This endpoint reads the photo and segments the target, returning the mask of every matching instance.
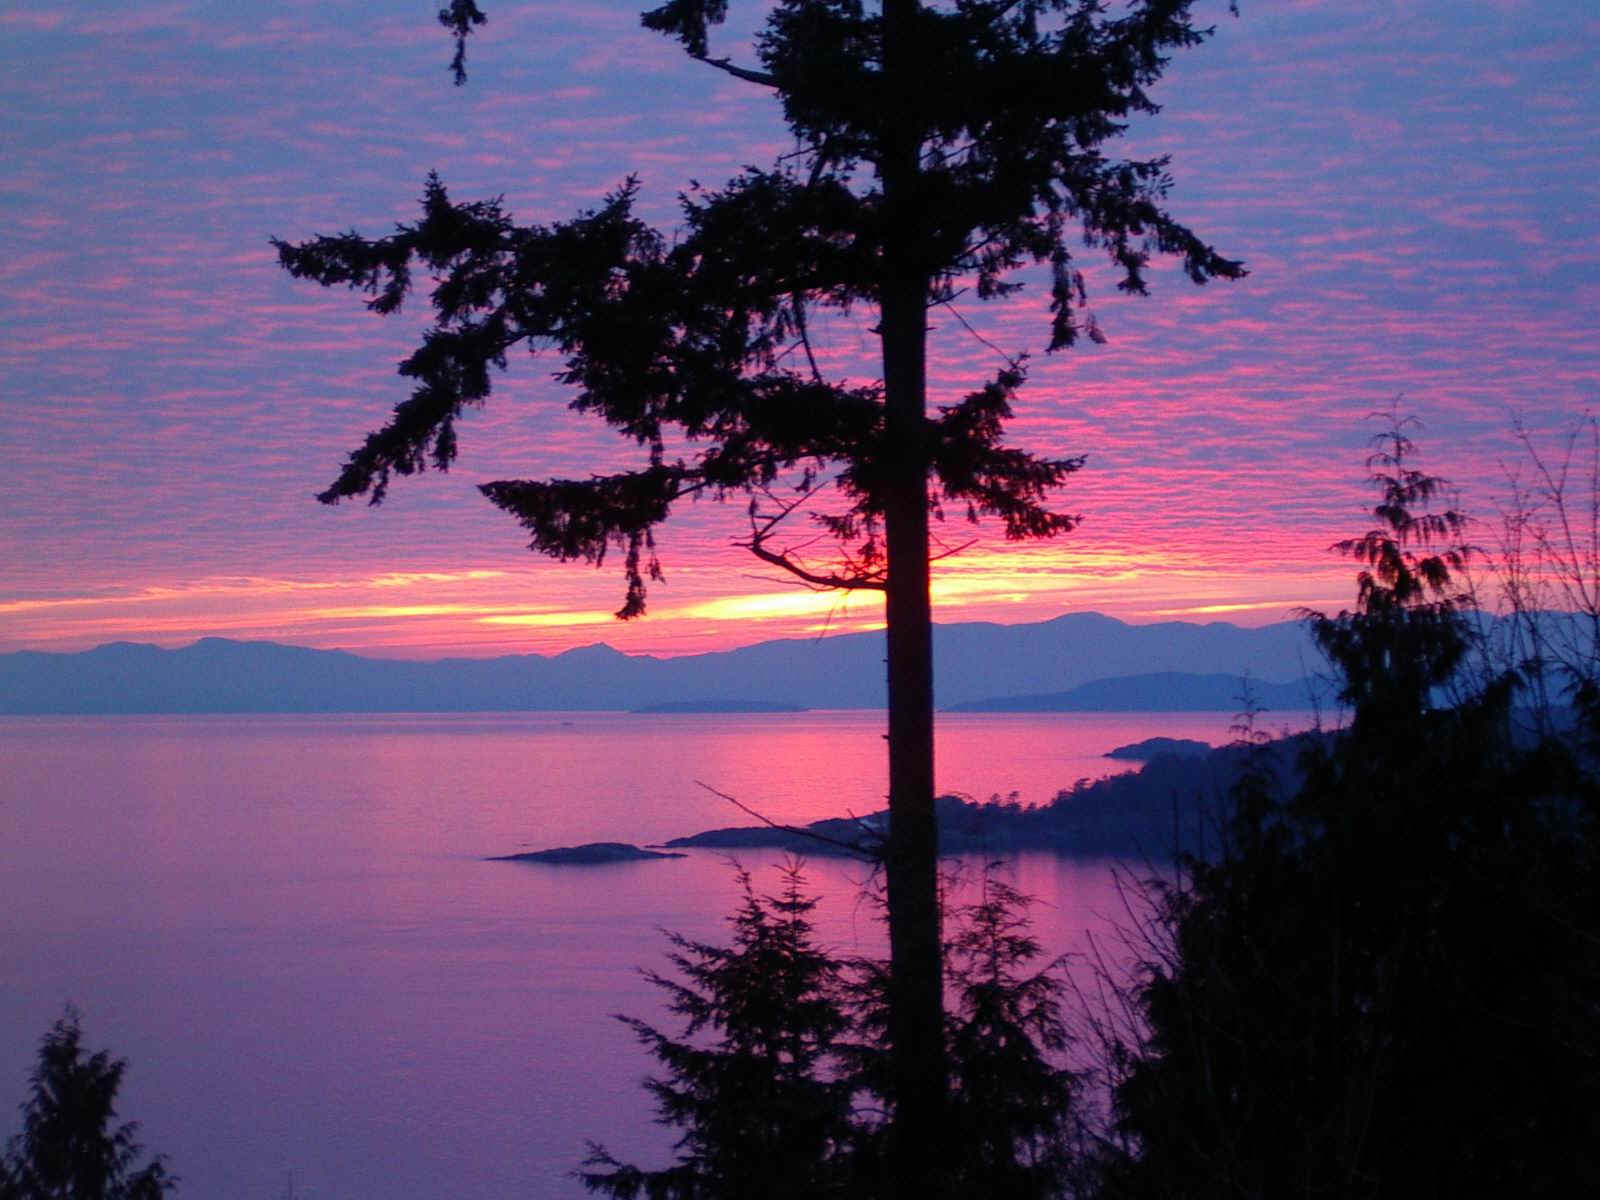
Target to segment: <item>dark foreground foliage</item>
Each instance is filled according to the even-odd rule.
[[[676,1037],[638,1019],[624,1018],[664,1071],[646,1083],[657,1102],[658,1120],[681,1131],[673,1165],[652,1171],[622,1162],[597,1145],[579,1178],[590,1191],[621,1198],[786,1197],[869,1197],[889,1192],[887,1136],[895,1103],[885,1045],[887,980],[884,963],[837,959],[816,942],[809,917],[817,901],[806,894],[799,866],[790,865],[778,895],[758,896],[747,872],[728,946],[672,938],[675,977],[651,974],[683,1028]],[[1065,1195],[1076,1164],[1084,1162],[1075,1104],[1078,1081],[1059,1061],[1068,1047],[1065,985],[1056,962],[1040,963],[1041,948],[1031,931],[1027,900],[991,871],[984,873],[976,902],[956,910],[947,955],[947,1051],[951,1065],[949,1133],[944,1143],[924,1148],[953,1195],[1029,1198]]]
[[[1396,421],[1371,461],[1380,495],[1373,532],[1339,545],[1362,563],[1356,610],[1310,620],[1354,710],[1350,728],[1308,752],[1298,792],[1284,798],[1259,774],[1239,784],[1221,855],[1211,862],[1190,859],[1186,885],[1157,888],[1156,903],[1171,940],[1150,956],[1137,999],[1145,1036],[1118,1051],[1115,1121],[1102,1184],[1106,1197],[1425,1197],[1471,1195],[1574,1196],[1600,1191],[1600,898],[1596,870],[1596,787],[1573,748],[1518,739],[1510,710],[1518,675],[1505,671],[1447,706],[1434,703],[1471,650],[1470,602],[1455,582],[1465,557],[1460,515],[1430,508],[1441,482],[1412,468],[1412,449]]]
[[[960,910],[946,951],[952,1000],[949,1039],[951,1078],[950,1138],[952,1169],[958,1194],[966,1196],[1045,1197],[1069,1194],[1082,1160],[1083,1135],[1077,1108],[1081,1081],[1061,1064],[1070,1046],[1066,1007],[1069,996],[1056,962],[1037,965],[1043,950],[1032,931],[1028,899],[991,870],[983,876],[979,900]]]
[[[127,1063],[104,1052],[85,1054],[77,1014],[69,1012],[43,1037],[27,1100],[22,1104],[23,1131],[11,1139],[0,1163],[0,1200],[158,1200],[176,1186],[160,1155],[141,1167],[136,1165],[144,1150],[135,1139],[137,1123],[116,1124],[115,1100]]]
[[[649,1172],[619,1162],[597,1145],[581,1178],[589,1190],[621,1197],[769,1196],[775,1200],[839,1194],[844,1151],[852,1140],[852,1084],[836,1067],[850,1023],[842,998],[841,966],[814,943],[809,916],[816,900],[804,894],[798,870],[790,870],[779,896],[757,896],[749,873],[740,873],[744,899],[731,919],[733,938],[726,947],[671,936],[676,979],[652,972],[648,977],[667,994],[669,1009],[683,1021],[682,1037],[674,1038],[635,1018],[623,1018],[666,1071],[647,1082],[663,1123],[682,1130],[673,1167]]]
[[[1049,967],[1040,972],[1024,899],[990,875],[979,902],[954,916],[945,949],[949,1099],[942,1139],[926,1148],[948,1193],[977,1197],[1083,1196],[1104,1200],[1600,1195],[1600,793],[1588,732],[1600,711],[1580,685],[1575,736],[1540,739],[1516,707],[1533,665],[1477,663],[1472,600],[1462,586],[1465,519],[1437,505],[1443,482],[1417,471],[1405,424],[1395,416],[1370,462],[1378,495],[1371,531],[1337,546],[1360,563],[1356,607],[1332,617],[1307,614],[1352,714],[1348,728],[1271,745],[1247,723],[1209,845],[1182,858],[1178,875],[1144,885],[1151,912],[1136,980],[1109,1012],[1078,1009]],[[801,913],[797,878],[781,899],[745,902],[731,950],[695,949],[737,969],[708,973],[680,958],[687,984],[670,984],[679,1013],[708,1013],[689,1033],[715,1031],[720,1051],[749,1058],[719,1014],[739,1011],[739,991],[755,989],[768,1016],[816,1052],[781,1060],[810,1074],[811,1113],[796,1125],[811,1174],[785,1163],[784,1179],[724,1189],[699,1164],[723,1135],[723,1106],[788,1095],[787,1074],[738,1092],[696,1091],[696,1107],[662,1105],[662,1119],[685,1130],[677,1167],[645,1173],[606,1160],[585,1182],[616,1196],[780,1196],[783,1182],[807,1178],[813,1195],[888,1196],[880,1134],[895,1105],[884,1057],[882,970],[817,965],[807,926],[782,951],[811,970],[750,972],[769,924]],[[1061,1068],[1070,1024],[1102,1033],[1099,1084]],[[657,1096],[674,1097],[689,1079],[687,1044],[636,1026],[669,1073]],[[780,1008],[774,986],[784,977],[805,984]],[[770,1110],[765,1137],[789,1118]]]

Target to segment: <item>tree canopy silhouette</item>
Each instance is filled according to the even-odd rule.
[[[566,561],[621,555],[626,589],[618,617],[643,615],[650,581],[662,577],[652,533],[682,498],[741,498],[748,520],[740,544],[810,587],[876,588],[886,593],[891,821],[886,853],[892,972],[891,1009],[905,1187],[924,1194],[945,1091],[933,759],[930,513],[998,518],[1010,539],[1046,538],[1070,530],[1075,519],[1050,507],[1051,493],[1082,461],[1068,454],[1035,455],[1003,440],[1026,365],[1020,356],[932,414],[926,398],[927,311],[969,293],[981,301],[1012,295],[1019,267],[1048,267],[1048,350],[1102,337],[1089,309],[1080,251],[1106,254],[1120,290],[1144,294],[1153,257],[1174,256],[1194,283],[1245,273],[1167,212],[1167,159],[1117,159],[1104,151],[1134,116],[1158,111],[1150,92],[1173,52],[1204,40],[1187,0],[1131,0],[1112,13],[1101,0],[881,0],[780,0],[770,8],[748,63],[712,53],[711,34],[727,15],[726,0],[669,0],[641,18],[711,68],[747,82],[779,102],[796,144],[772,168],[748,167],[720,188],[692,188],[681,200],[681,227],[669,237],[634,216],[639,183],[630,177],[593,210],[550,225],[517,225],[498,200],[459,203],[430,175],[420,220],[376,239],[349,233],[275,245],[292,274],[367,292],[373,312],[395,313],[414,289],[414,269],[433,277],[434,324],[400,368],[415,389],[350,457],[321,500],[383,499],[392,478],[455,460],[458,419],[488,398],[513,348],[555,352],[575,410],[594,414],[640,448],[636,469],[584,478],[497,480],[481,490],[525,527],[532,549]],[[817,311],[866,312],[881,345],[881,379],[853,384],[825,374],[812,333]],[[457,39],[452,71],[464,81],[466,39],[486,18],[474,0],[454,0],[438,14]],[[784,522],[806,513],[837,552],[820,561]]]
[[[0,1165],[0,1200],[159,1200],[177,1184],[159,1155],[141,1167],[136,1165],[144,1150],[136,1140],[137,1123],[116,1124],[115,1098],[128,1063],[103,1051],[85,1055],[77,1014],[70,1011],[43,1038],[28,1097],[22,1107],[23,1131],[11,1139]]]
[[[683,1024],[682,1037],[674,1037],[637,1018],[623,1018],[666,1071],[648,1081],[661,1123],[681,1129],[674,1165],[653,1172],[625,1164],[594,1143],[580,1178],[588,1190],[626,1199],[642,1194],[663,1200],[709,1196],[743,1196],[801,1200],[844,1194],[852,1166],[848,1151],[854,1139],[852,1079],[833,1067],[852,1020],[843,1001],[841,965],[816,943],[810,918],[817,900],[806,893],[799,863],[790,863],[778,895],[758,896],[748,871],[737,872],[743,898],[729,921],[733,936],[726,947],[670,935],[676,979],[651,971],[646,976],[667,994],[667,1005]]]
[[[894,1083],[885,1066],[887,972],[877,960],[842,958],[818,943],[810,918],[817,900],[806,893],[801,863],[788,863],[777,895],[757,895],[748,871],[738,870],[742,899],[729,921],[733,934],[725,946],[671,936],[674,976],[648,972],[682,1027],[676,1036],[636,1018],[623,1017],[663,1070],[645,1084],[655,1098],[659,1122],[680,1131],[673,1164],[653,1170],[627,1164],[594,1143],[580,1179],[588,1190],[624,1200],[742,1197],[860,1200],[885,1195],[884,1113],[892,1110]],[[953,1083],[948,1126],[953,1185],[962,1196],[1034,1200],[1078,1194],[1085,1164],[1077,1077],[1061,1064],[1070,1043],[1065,1013],[1069,990],[1061,959],[1039,964],[1044,952],[1032,932],[1031,899],[1006,883],[992,863],[977,882],[977,897],[951,911],[946,983],[952,1002],[945,1033]]]
[[[1472,602],[1460,574],[1467,557],[1461,514],[1435,507],[1445,481],[1417,470],[1406,424],[1394,415],[1368,463],[1378,495],[1372,529],[1335,547],[1360,562],[1357,606],[1335,616],[1307,615],[1354,711],[1349,729],[1313,745],[1293,795],[1277,794],[1257,775],[1243,781],[1216,861],[1189,860],[1186,884],[1156,893],[1172,940],[1149,957],[1137,996],[1144,1034],[1117,1059],[1116,1118],[1122,1141],[1105,1157],[1105,1197],[1402,1197],[1472,1195],[1565,1196],[1592,1193],[1600,1179],[1600,1062],[1593,1033],[1600,1010],[1600,837],[1594,769],[1568,746],[1515,735],[1514,672],[1463,680],[1458,668],[1473,648]],[[1438,703],[1444,684],[1462,686],[1450,705]]]

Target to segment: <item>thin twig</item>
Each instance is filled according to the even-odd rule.
[[[881,850],[868,848],[861,843],[854,843],[832,838],[805,827],[797,827],[775,821],[748,805],[700,780],[695,780],[696,784],[773,829],[813,840],[842,849],[855,856],[874,861],[881,857]],[[858,818],[854,818],[868,835],[875,837],[880,836]]]
[[[977,544],[980,539],[976,538],[971,538],[955,546],[946,548],[937,553],[930,555],[929,560],[930,564],[955,556]]]
[[[812,498],[827,483],[823,482],[801,489],[794,499],[780,502],[768,489],[763,491],[778,507],[776,513],[764,514],[752,510],[750,514],[751,535],[748,541],[735,543],[762,560],[787,572],[814,590],[851,589],[885,590],[887,584],[880,573],[857,567],[847,559],[846,567],[857,570],[855,574],[821,573],[808,569],[792,558],[793,548],[781,552],[767,549],[766,542],[774,528]]]
[[[1008,354],[989,339],[977,331],[955,307],[949,300],[941,300],[937,302],[949,311],[967,330],[974,338],[1004,359],[1013,370],[1019,370],[1021,366],[1021,360]]]

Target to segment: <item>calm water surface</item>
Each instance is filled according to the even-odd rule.
[[[656,998],[634,968],[661,964],[663,928],[716,939],[735,892],[730,867],[720,855],[586,869],[483,862],[483,855],[594,840],[648,841],[749,820],[699,785],[699,780],[789,823],[882,808],[885,785],[881,713],[853,712],[753,716],[573,714],[0,718],[0,1137],[11,1132],[39,1037],[69,1002],[81,1009],[89,1042],[130,1059],[121,1105],[147,1145],[168,1154],[188,1197],[376,1200],[397,1197],[571,1197],[582,1192],[568,1177],[592,1137],[628,1158],[656,1160],[669,1144],[637,1083],[651,1066],[611,1013],[654,1014]],[[1226,741],[1225,714],[962,714],[939,718],[940,789],[1042,802],[1075,780],[1119,769],[1103,751],[1153,734]],[[1052,950],[1072,950],[1119,912],[1107,865],[1025,854],[1007,868],[1042,902],[1037,915]],[[855,864],[814,862],[808,874],[826,899],[818,921],[824,940],[843,952],[878,952],[882,940]],[[744,860],[770,882],[773,857],[750,853]]]

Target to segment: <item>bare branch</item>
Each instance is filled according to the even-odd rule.
[[[806,322],[804,296],[796,291],[791,300],[795,317],[795,326],[806,355],[814,381],[821,384],[824,380],[814,353]]]
[[[885,569],[859,567],[846,555],[847,572],[819,572],[806,567],[794,557],[795,546],[780,552],[769,548],[767,542],[775,528],[811,499],[824,484],[813,484],[799,490],[794,499],[779,501],[768,488],[762,492],[778,506],[775,512],[763,514],[752,504],[750,513],[751,533],[749,540],[734,543],[769,564],[778,567],[813,590],[858,589],[885,590],[887,584]]]
[[[778,567],[814,590],[869,590],[882,592],[886,590],[886,577],[869,573],[849,574],[833,572],[817,572],[805,567],[790,557],[768,551],[755,551],[758,557],[772,565]]]
[[[796,289],[791,295],[791,302],[794,314],[796,328],[814,379],[819,384],[823,382],[823,377],[816,359],[807,327],[804,292]],[[831,150],[834,140],[830,137],[819,146],[812,147],[813,159],[806,186],[809,190],[815,188],[832,160]]]
[[[955,546],[944,549],[937,553],[931,553],[929,559],[930,564],[955,556],[977,544],[980,539],[972,538]]]
[[[1012,370],[1021,370],[1022,363],[1020,359],[1005,352],[992,341],[976,330],[951,302],[954,297],[936,302],[948,310],[975,339],[1001,357]]]
[[[858,817],[850,816],[862,829],[869,842],[849,842],[828,837],[809,828],[793,826],[775,821],[748,805],[700,780],[695,780],[697,785],[726,801],[770,828],[813,840],[845,851],[853,855],[869,860],[875,861],[881,858],[881,846],[868,843],[881,843],[883,835]]]
[[[738,543],[764,561],[785,571],[814,590],[854,589],[886,591],[886,578],[870,576],[853,576],[818,573],[802,566],[785,555],[766,549],[757,542]]]
[[[775,89],[779,86],[776,77],[770,74],[736,66],[728,58],[714,59],[704,55],[693,55],[696,59],[740,79]]]

